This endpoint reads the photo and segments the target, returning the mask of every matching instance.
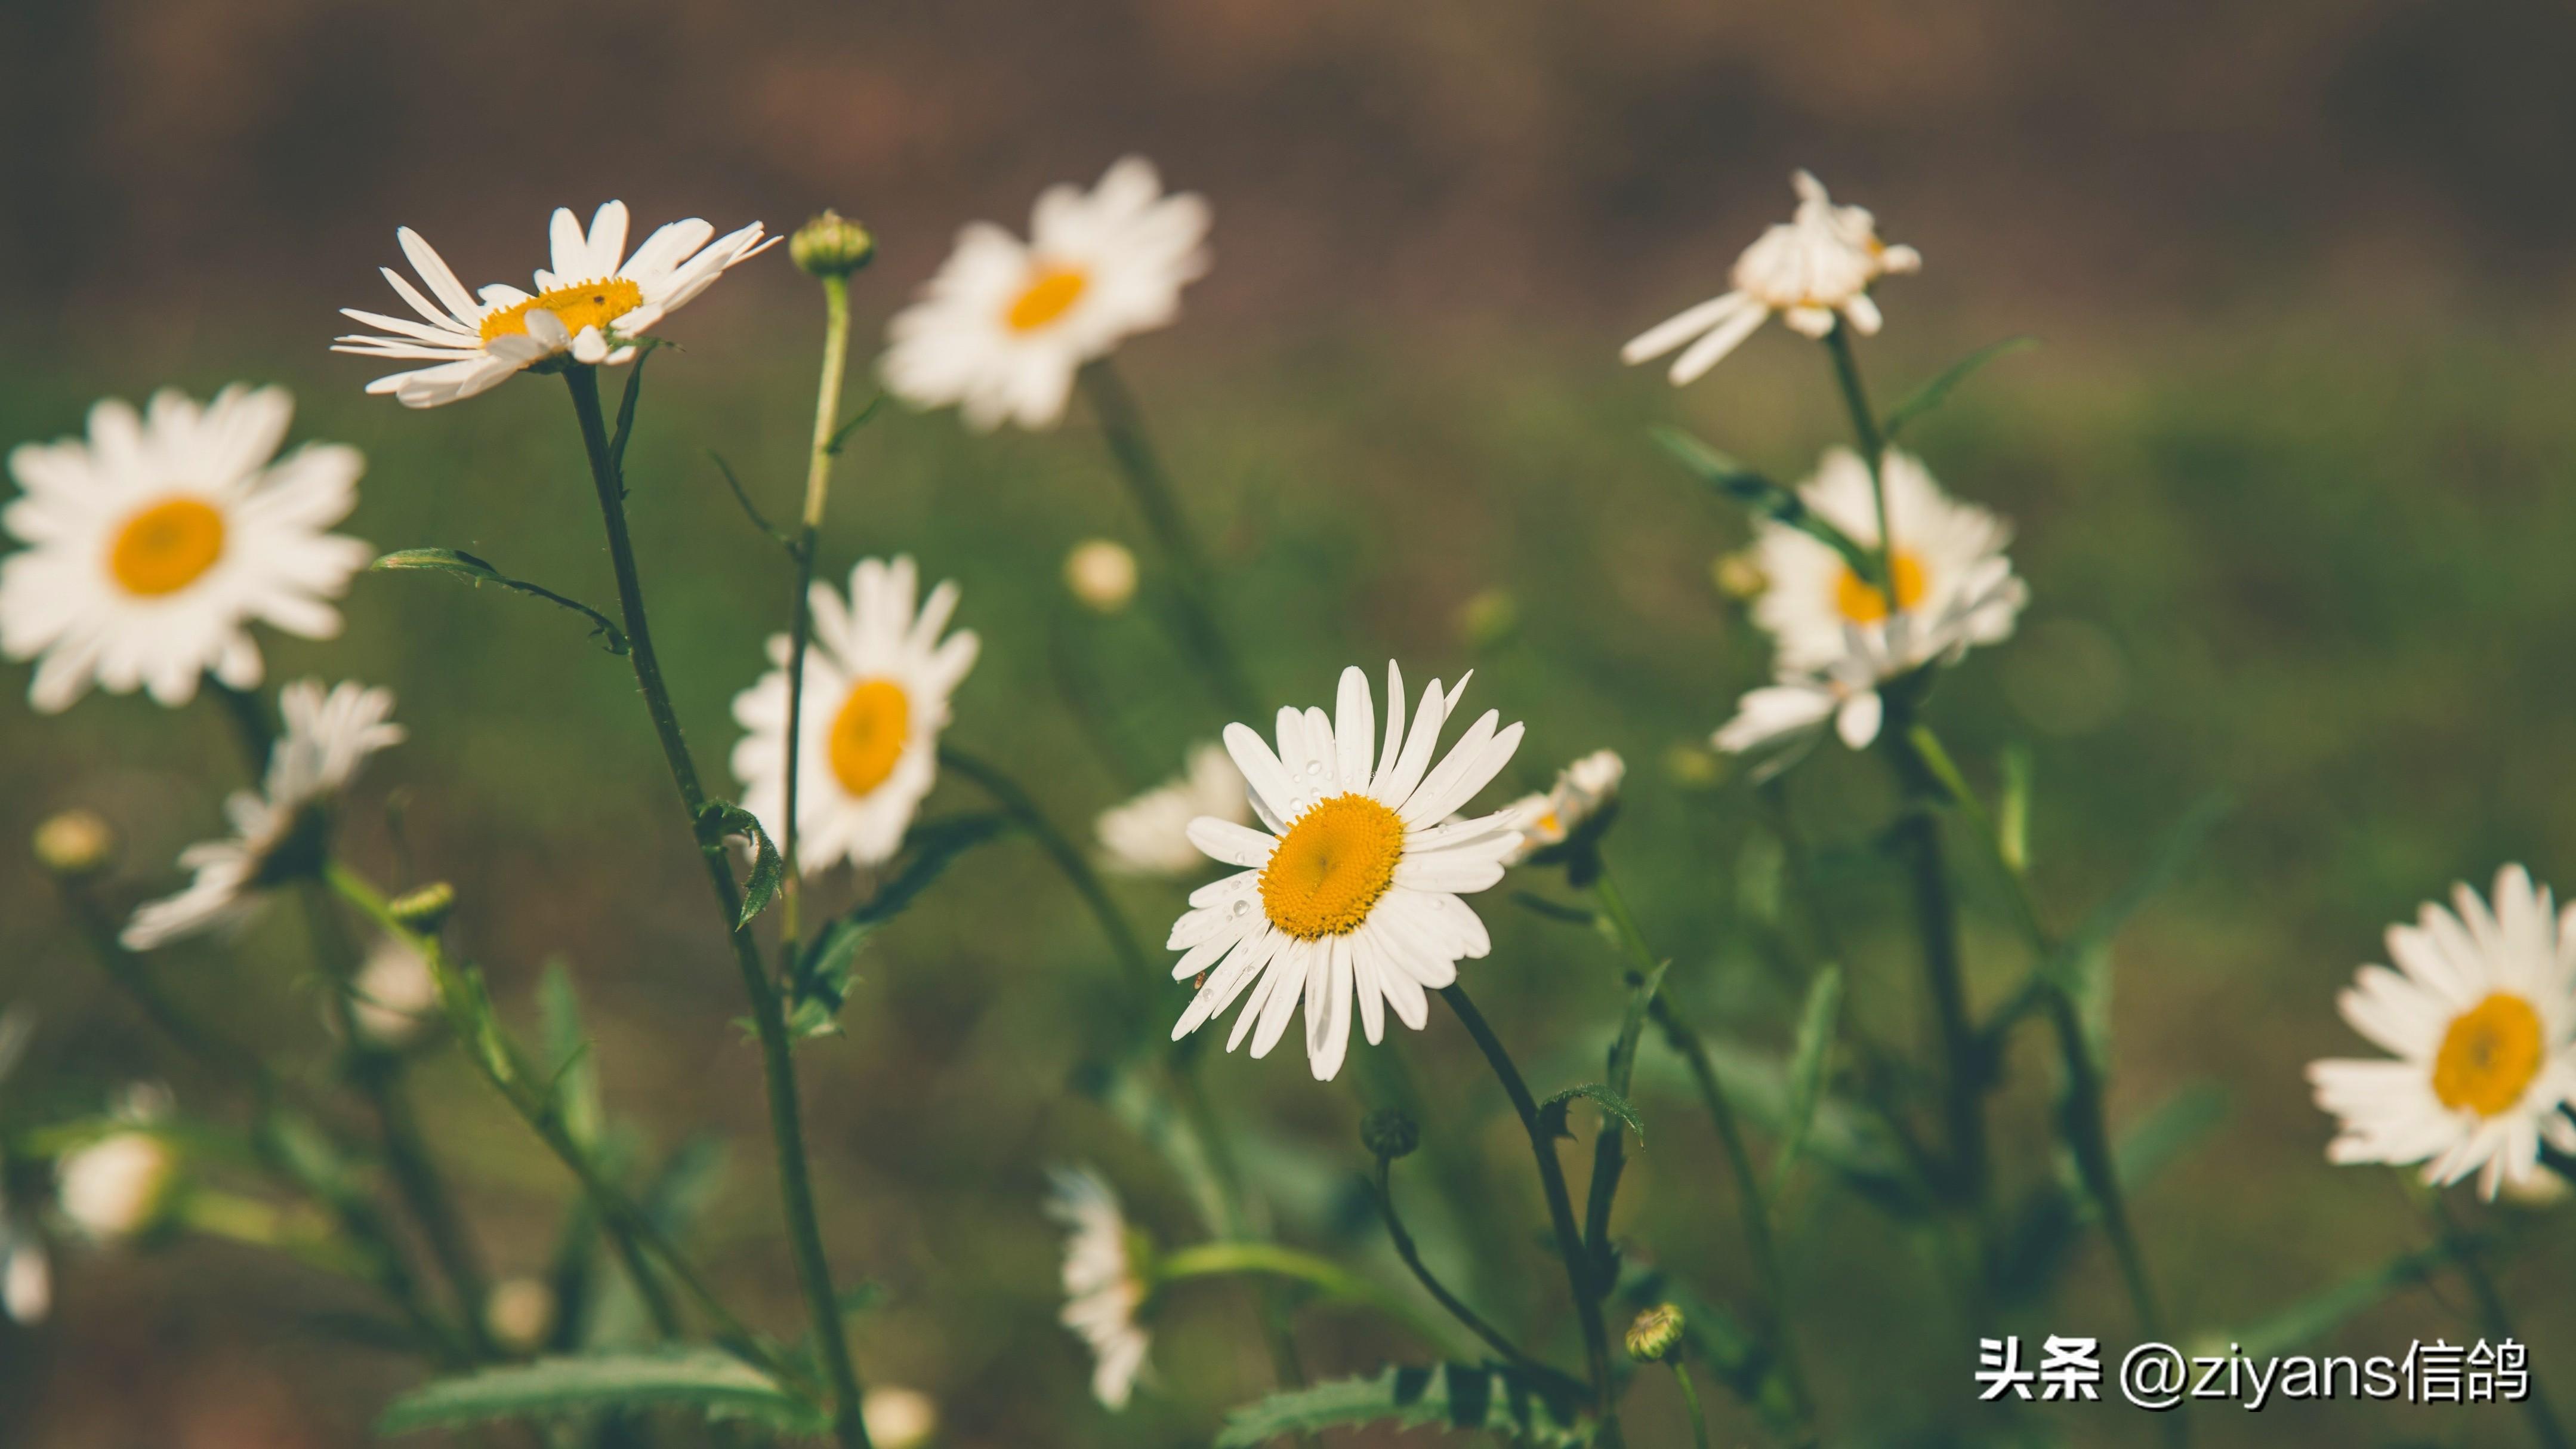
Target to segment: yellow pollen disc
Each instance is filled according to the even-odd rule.
[[[1006,324],[1013,330],[1024,333],[1039,330],[1058,320],[1078,302],[1088,289],[1089,279],[1084,270],[1054,265],[1041,265],[1005,313]]]
[[[199,579],[222,555],[227,530],[224,516],[215,507],[196,497],[176,496],[148,506],[131,516],[117,533],[107,560],[112,577],[130,594],[158,598],[179,591]]]
[[[2435,1095],[2448,1109],[2471,1109],[2482,1117],[2495,1117],[2516,1105],[2540,1070],[2543,1058],[2543,1027],[2537,1012],[2522,996],[2497,991],[2454,1019],[2447,1029],[2434,1063],[2432,1084]]]
[[[642,305],[643,298],[639,284],[622,276],[551,289],[526,302],[490,314],[480,324],[481,337],[486,344],[504,335],[527,335],[526,314],[533,309],[554,313],[569,333],[578,334],[586,328],[596,326],[605,331],[609,323]]]
[[[1291,824],[1261,874],[1259,888],[1266,916],[1275,927],[1291,936],[1308,940],[1349,933],[1359,927],[1389,887],[1403,848],[1405,827],[1394,811],[1362,794],[1349,793],[1322,800]]]
[[[1855,624],[1871,624],[1883,621],[1888,615],[1886,599],[1877,586],[1863,579],[1847,565],[1841,571],[1836,588],[1836,605],[1843,617]],[[1891,568],[1898,609],[1911,610],[1921,601],[1926,589],[1925,571],[1919,556],[1900,547],[1895,553]]]
[[[834,718],[826,743],[830,765],[838,781],[852,796],[866,796],[884,783],[894,770],[910,734],[909,701],[904,689],[891,679],[866,679],[853,687]]]

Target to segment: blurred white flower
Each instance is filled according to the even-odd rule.
[[[1833,205],[1820,181],[1803,169],[1792,177],[1800,201],[1791,221],[1773,225],[1742,254],[1732,270],[1730,291],[1688,309],[1632,339],[1622,350],[1622,359],[1632,365],[1684,348],[1668,373],[1674,385],[1686,384],[1705,374],[1773,314],[1807,337],[1825,338],[1840,318],[1862,335],[1875,335],[1882,319],[1868,292],[1880,276],[1917,272],[1922,260],[1913,247],[1886,245],[1876,235],[1874,217],[1862,207]]]
[[[1087,1169],[1053,1169],[1044,1210],[1068,1231],[1061,1281],[1067,1298],[1060,1320],[1084,1340],[1096,1357],[1092,1385],[1096,1399],[1111,1409],[1124,1409],[1145,1366],[1151,1338],[1136,1319],[1148,1288],[1131,1259],[1129,1229],[1115,1193],[1099,1175]]]
[[[507,1278],[494,1285],[487,1295],[484,1312],[485,1323],[494,1338],[504,1345],[526,1352],[542,1345],[554,1323],[558,1307],[556,1291],[544,1280],[522,1276]]]
[[[178,1176],[178,1158],[164,1138],[150,1130],[130,1129],[118,1131],[68,1154],[57,1164],[57,1200],[64,1217],[89,1238],[104,1243],[136,1236],[154,1226],[170,1203]]]
[[[21,1217],[6,1199],[5,1184],[0,1184],[0,1312],[17,1323],[34,1324],[48,1315],[51,1303],[51,1273],[46,1247],[34,1224]],[[34,1029],[34,1014],[21,1006],[0,1010],[0,1085],[4,1085],[23,1056]]]
[[[381,936],[369,953],[352,986],[349,1006],[360,1036],[370,1044],[391,1049],[404,1047],[419,1039],[433,1021],[438,1002],[435,980],[423,955],[410,944],[392,935]]]
[[[1221,745],[1202,743],[1189,750],[1185,774],[1102,813],[1096,823],[1096,833],[1111,868],[1127,874],[1176,877],[1195,873],[1205,868],[1206,858],[1190,841],[1190,824],[1195,818],[1212,817],[1237,825],[1248,824],[1252,817],[1246,782]]]
[[[1753,616],[1773,637],[1783,669],[1822,669],[1849,653],[1847,633],[1857,628],[1885,653],[1899,614],[1918,635],[1938,619],[1962,647],[1996,643],[2010,637],[2028,592],[2009,564],[2010,524],[1985,508],[1949,497],[1915,456],[1890,448],[1881,467],[1894,546],[1891,570],[1896,610],[1876,585],[1863,580],[1834,548],[1804,531],[1766,520],[1757,530],[1756,559],[1767,584],[1753,601]],[[1857,452],[1836,447],[1825,454],[1816,474],[1798,487],[1798,496],[1808,508],[1874,554],[1881,544],[1875,498],[1867,467]]]
[[[898,1386],[883,1386],[866,1390],[862,1403],[862,1415],[870,1442],[877,1449],[920,1449],[930,1441],[938,1425],[938,1408],[928,1396],[916,1390]]]
[[[991,223],[975,222],[962,230],[954,250],[914,304],[893,319],[879,373],[888,389],[918,408],[959,405],[969,426],[988,430],[1005,421],[1042,429],[1060,420],[1079,366],[1110,351],[1127,335],[1167,325],[1178,316],[1181,289],[1207,271],[1208,206],[1195,194],[1166,195],[1152,163],[1132,155],[1115,163],[1090,193],[1065,184],[1051,187],[1038,198],[1027,243]]]
[[[1111,540],[1093,539],[1078,543],[1067,555],[1064,572],[1067,588],[1080,602],[1100,613],[1115,613],[1131,602],[1137,586],[1138,568],[1133,553],[1124,546]]]
[[[1535,852],[1563,842],[1574,831],[1616,798],[1625,774],[1624,760],[1614,751],[1602,749],[1580,758],[1564,769],[1548,792],[1530,794],[1506,808],[1513,814],[1520,842],[1504,860],[1505,865],[1519,864]]]
[[[550,221],[551,268],[535,271],[535,293],[496,283],[470,294],[436,250],[407,226],[396,237],[430,295],[388,266],[382,273],[421,322],[347,307],[342,314],[381,331],[336,338],[332,351],[433,364],[375,379],[366,389],[370,394],[392,394],[408,408],[434,407],[480,394],[537,362],[568,353],[577,363],[617,365],[632,360],[634,341],[713,284],[725,271],[776,244],[757,221],[716,239],[712,225],[695,217],[662,226],[628,257],[629,213],[622,200],[600,206],[586,232],[569,208],[557,208]]]
[[[1341,675],[1336,715],[1284,707],[1277,716],[1277,749],[1242,723],[1227,726],[1224,743],[1249,784],[1260,830],[1209,816],[1191,821],[1188,837],[1210,858],[1243,869],[1193,892],[1166,945],[1184,953],[1174,969],[1175,980],[1203,979],[1172,1037],[1186,1036],[1250,991],[1227,1044],[1230,1051],[1251,1034],[1253,1057],[1274,1048],[1303,996],[1309,1066],[1316,1080],[1332,1080],[1345,1059],[1354,1007],[1370,1044],[1382,1040],[1386,1009],[1417,1031],[1427,1022],[1427,991],[1454,983],[1457,960],[1489,953],[1488,931],[1460,895],[1494,886],[1520,837],[1508,808],[1463,821],[1450,819],[1510,761],[1524,726],[1497,727],[1498,713],[1486,711],[1435,767],[1436,740],[1466,683],[1444,693],[1437,679],[1426,689],[1408,735],[1400,671],[1389,663],[1389,712],[1383,748],[1378,748],[1369,682],[1356,666]]]
[[[852,572],[848,603],[826,583],[815,583],[810,594],[812,621],[799,733],[799,858],[807,875],[845,859],[863,867],[894,855],[918,805],[935,783],[937,739],[950,718],[949,697],[977,658],[978,635],[965,630],[940,638],[960,597],[955,583],[942,582],[916,608],[917,580],[915,564],[907,555],[889,562],[863,559]],[[773,669],[734,698],[734,718],[749,732],[733,749],[731,768],[744,785],[744,802],[773,839],[783,839],[790,638],[780,633],[767,642]]]
[[[0,526],[29,546],[0,562],[0,645],[14,660],[41,656],[29,695],[37,710],[60,712],[95,684],[117,694],[144,687],[164,706],[187,703],[207,672],[233,688],[254,688],[263,676],[261,654],[247,627],[254,620],[309,639],[337,635],[342,620],[331,605],[372,552],[365,543],[324,532],[352,511],[363,460],[352,447],[311,443],[278,458],[294,407],[286,390],[234,385],[203,406],[174,390],[158,392],[141,415],[122,400],[102,400],[89,413],[86,438],[20,445],[8,457],[22,494],[0,513]]]
[[[391,691],[343,681],[325,693],[318,679],[305,679],[284,686],[278,699],[284,729],[275,742],[261,791],[236,791],[224,807],[235,831],[232,837],[190,845],[179,856],[179,865],[196,873],[186,890],[138,908],[120,938],[130,950],[149,950],[173,940],[245,920],[268,889],[318,869],[329,804],[371,755],[402,741],[406,732],[389,718],[394,703]]]
[[[2576,1091],[2576,906],[2562,916],[2520,865],[2507,865],[2495,878],[2492,907],[2465,884],[2454,887],[2452,910],[2427,902],[2414,926],[2393,925],[2386,936],[2391,967],[2367,964],[2338,999],[2339,1012],[2353,1028],[2396,1059],[2318,1060],[2307,1068],[2318,1106],[2340,1118],[2340,1131],[2326,1152],[2333,1163],[2425,1163],[2423,1181],[2444,1186],[2477,1172],[2481,1193],[2492,1199],[2502,1184],[2540,1174],[2540,1145],[2576,1153],[2576,1124],[2565,1113]]]

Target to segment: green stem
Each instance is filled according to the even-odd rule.
[[[1219,699],[1242,720],[1261,718],[1260,700],[1218,622],[1212,573],[1179,505],[1169,478],[1148,436],[1136,400],[1107,357],[1085,366],[1078,375],[1119,472],[1155,539],[1175,580],[1180,606],[1177,631],[1182,645],[1212,677]]]
[[[1380,1157],[1373,1185],[1381,1216],[1398,1256],[1435,1301],[1508,1363],[1526,1373],[1582,1395],[1589,1392],[1586,1385],[1529,1356],[1443,1284],[1421,1258],[1417,1244],[1403,1223],[1392,1196],[1390,1160]]]
[[[1670,991],[1660,986],[1649,1006],[1685,1060],[1719,1136],[1739,1200],[1747,1246],[1763,1282],[1774,1350],[1797,1417],[1800,1441],[1812,1441],[1815,1410],[1791,1322],[1786,1276],[1775,1236],[1769,1195],[1764,1191],[1739,1122],[1699,1033],[1685,1020]],[[1593,891],[1642,979],[1654,980],[1659,963],[1621,892],[1605,867],[1596,875]],[[1615,1073],[1614,1089],[1624,1094],[1635,1056],[1633,1045]],[[1604,1127],[1604,1158],[1614,1185],[1619,1161],[1606,1145],[1616,1123]],[[1596,1197],[1603,1172],[1603,1162],[1595,1163]],[[1600,1206],[1605,1225],[1608,1205],[1605,1199]]]
[[[861,1389],[849,1349],[817,1217],[802,1132],[799,1091],[781,1003],[748,924],[740,921],[741,896],[723,848],[701,848],[700,852],[734,953],[759,1037],[784,1216],[815,1339],[832,1389],[835,1435],[846,1449],[868,1449]],[[610,447],[593,366],[573,365],[566,373],[604,523],[634,672],[684,810],[691,839],[706,800],[653,646],[624,506],[624,484]]]
[[[2483,1334],[2496,1341],[2520,1340],[2495,1282],[2478,1257],[2475,1243],[2461,1229],[2438,1191],[2430,1196],[2444,1247],[2459,1270],[2475,1302]],[[2536,1440],[2546,1449],[2568,1449],[2568,1439],[2540,1384],[2535,1380],[2521,1403]]]
[[[1438,990],[1485,1055],[1523,1124],[1534,1156],[1587,1353],[1596,1412],[1602,1421],[1606,1445],[1620,1443],[1608,1343],[1601,1311],[1601,1296],[1594,1291],[1580,1231],[1550,1129],[1543,1123],[1536,1102],[1508,1052],[1462,987],[1454,984]]]
[[[1825,340],[1871,483],[1879,538],[1877,556],[1881,576],[1876,581],[1892,617],[1901,607],[1895,595],[1894,550],[1883,471],[1884,437],[1866,394],[1846,325],[1838,319]]]
[[[1196,1244],[1153,1259],[1153,1274],[1158,1284],[1210,1277],[1258,1275],[1302,1283],[1331,1298],[1368,1305],[1396,1321],[1434,1347],[1446,1351],[1446,1335],[1405,1300],[1376,1282],[1319,1256],[1264,1240]]]
[[[787,668],[789,699],[786,727],[781,850],[785,871],[782,887],[782,959],[792,962],[799,935],[802,875],[798,852],[802,709],[806,658],[811,640],[810,595],[814,573],[818,534],[828,498],[834,436],[848,350],[849,316],[848,277],[828,274],[821,279],[826,303],[826,327],[814,427],[800,528],[790,549],[795,565],[795,583],[791,606],[791,648]]]
[[[1698,1395],[1681,1359],[1676,1355],[1668,1361],[1686,1405],[1693,1433],[1694,1449],[1711,1449],[1704,1412]]]

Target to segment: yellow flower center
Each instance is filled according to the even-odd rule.
[[[852,796],[866,796],[884,783],[894,770],[910,735],[909,700],[903,688],[892,680],[877,678],[862,681],[853,687],[835,716],[827,741],[828,758],[836,778]]]
[[[1089,286],[1089,276],[1081,269],[1043,263],[1035,270],[1028,283],[1011,304],[1005,315],[1006,324],[1014,331],[1024,333],[1036,331],[1056,322],[1082,298]]]
[[[642,305],[643,298],[639,283],[619,276],[606,279],[551,289],[530,300],[488,315],[480,324],[481,339],[487,344],[504,335],[524,336],[527,332],[526,315],[531,309],[552,312],[570,333],[577,334],[594,325],[605,332],[609,323]]]
[[[162,500],[133,514],[118,532],[111,547],[108,562],[111,575],[129,594],[158,598],[179,591],[199,579],[222,555],[227,530],[224,515],[201,498],[182,495]]]
[[[1855,624],[1873,624],[1885,620],[1889,613],[1886,597],[1875,583],[1864,580],[1847,565],[1841,570],[1836,589],[1836,604],[1843,617]],[[1911,610],[1921,601],[1926,589],[1926,575],[1920,556],[1900,547],[1894,554],[1891,569],[1898,610]]]
[[[2516,1105],[2540,1070],[2543,1058],[2543,1027],[2537,1012],[2522,996],[2497,991],[2454,1019],[2446,1031],[2434,1063],[2432,1084],[2435,1095],[2448,1109],[2471,1109],[2482,1117],[2495,1117]]]
[[[1371,909],[1389,887],[1403,848],[1405,827],[1394,811],[1362,794],[1346,793],[1319,802],[1290,825],[1261,874],[1259,888],[1266,916],[1276,928],[1293,937],[1309,940],[1351,932],[1365,921]]]

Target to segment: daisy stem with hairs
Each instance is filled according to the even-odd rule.
[[[2438,1188],[2424,1194],[2444,1250],[2458,1268],[2474,1302],[2482,1332],[2497,1344],[2505,1341],[2528,1342],[2519,1338],[2494,1280],[2478,1257],[2478,1243],[2458,1222]],[[2535,1380],[2521,1403],[2536,1440],[2546,1449],[2568,1449],[2569,1440],[2543,1390]]]
[[[1154,1257],[1151,1270],[1158,1285],[1196,1278],[1255,1275],[1306,1285],[1327,1297],[1373,1307],[1445,1355],[1451,1350],[1445,1332],[1406,1301],[1380,1284],[1314,1254],[1267,1241],[1224,1241],[1198,1244]]]
[[[1894,578],[1894,545],[1889,520],[1887,493],[1883,473],[1884,438],[1868,398],[1849,337],[1849,325],[1839,318],[1824,339],[1872,486],[1879,540],[1876,559],[1880,575],[1874,582],[1878,586],[1891,618],[1901,610]]]
[[[699,850],[736,960],[759,1038],[784,1218],[821,1361],[832,1386],[833,1432],[845,1449],[868,1449],[869,1439],[862,1415],[862,1390],[852,1360],[816,1212],[801,1122],[801,1104],[782,1003],[748,923],[740,921],[742,898],[724,849]],[[603,517],[632,667],[684,810],[692,843],[707,798],[694,766],[652,642],[624,505],[624,484],[603,413],[595,366],[575,363],[564,369]]]
[[[799,527],[790,550],[795,565],[785,735],[781,854],[785,868],[782,883],[782,959],[793,962],[800,933],[801,873],[798,850],[800,740],[806,657],[811,643],[811,595],[819,529],[827,504],[838,410],[847,358],[849,327],[849,292],[847,275],[823,275],[820,279],[825,298],[826,326],[811,451]]]
[[[1720,1138],[1739,1199],[1746,1242],[1764,1286],[1774,1351],[1798,1421],[1797,1443],[1813,1443],[1815,1410],[1790,1320],[1788,1292],[1772,1223],[1771,1201],[1754,1166],[1737,1117],[1697,1032],[1682,1020],[1670,991],[1659,982],[1650,1006],[1674,1044],[1688,1043],[1682,1050]],[[1643,981],[1655,981],[1662,966],[1605,864],[1592,881],[1595,897]],[[1597,1257],[1606,1259],[1609,1210],[1623,1159],[1618,1123],[1605,1123],[1597,1155],[1587,1231]],[[1635,1066],[1635,1044],[1630,1042],[1613,1069],[1612,1089],[1625,1096]]]
[[[1615,1446],[1620,1442],[1607,1335],[1601,1311],[1601,1296],[1593,1292],[1582,1236],[1549,1128],[1543,1120],[1535,1100],[1505,1048],[1462,987],[1454,984],[1437,989],[1483,1052],[1524,1125],[1533,1153],[1586,1349],[1595,1408],[1603,1427],[1602,1443]]]
[[[330,984],[327,1007],[342,1046],[342,1074],[367,1105],[376,1122],[386,1168],[405,1207],[421,1231],[458,1301],[461,1328],[475,1360],[486,1361],[501,1357],[483,1318],[488,1286],[478,1250],[436,1166],[403,1083],[402,1057],[372,1044],[357,1023],[353,994],[358,955],[323,890],[311,884],[295,888],[314,962]],[[207,684],[228,718],[255,788],[266,775],[277,734],[261,698],[208,677]]]
[[[1257,695],[1217,620],[1211,571],[1179,505],[1169,477],[1149,439],[1138,404],[1108,357],[1099,358],[1081,368],[1079,378],[1119,472],[1154,537],[1175,580],[1179,606],[1177,619],[1181,645],[1216,679],[1221,700],[1239,720],[1264,717]]]

